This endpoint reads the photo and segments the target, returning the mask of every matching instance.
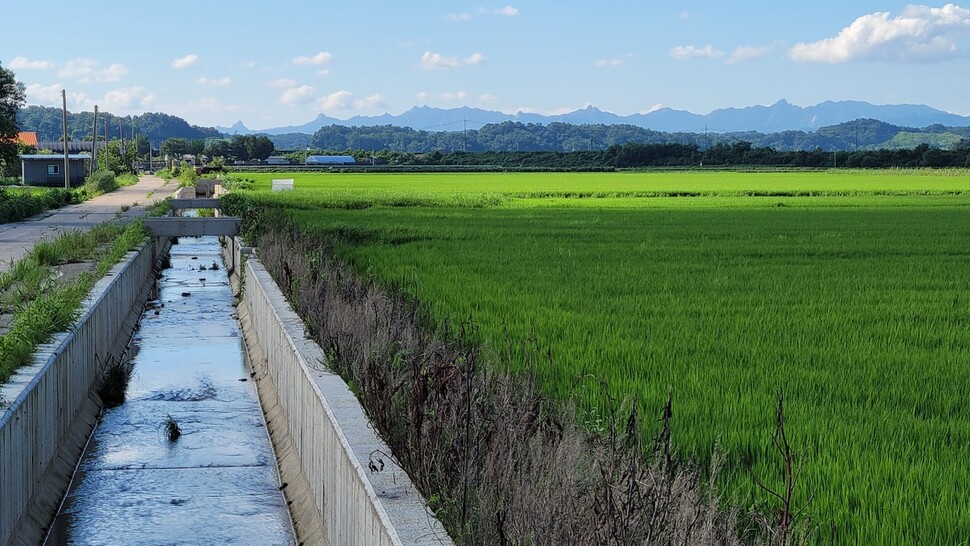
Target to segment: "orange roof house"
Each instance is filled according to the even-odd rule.
[[[36,147],[38,143],[36,132],[19,132],[17,138],[18,141],[23,144]]]

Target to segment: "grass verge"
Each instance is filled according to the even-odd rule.
[[[8,331],[0,337],[0,382],[6,381],[19,367],[29,364],[38,345],[48,342],[55,333],[67,330],[77,319],[82,302],[98,280],[129,251],[142,242],[146,236],[141,221],[125,226],[102,224],[84,233],[74,232],[40,243],[26,256],[0,275],[0,304],[13,315]],[[90,260],[94,266],[66,282],[55,280],[54,266]]]

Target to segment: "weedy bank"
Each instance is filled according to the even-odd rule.
[[[583,426],[610,436],[613,401],[629,397],[642,415],[657,415],[671,395],[670,444],[680,457],[708,458],[716,445],[724,453],[727,500],[740,506],[777,507],[776,499],[754,484],[754,477],[777,491],[783,488],[783,466],[770,446],[777,392],[784,391],[787,430],[800,472],[794,491],[795,504],[820,525],[815,539],[840,543],[953,543],[969,535],[970,473],[962,462],[970,437],[970,411],[963,402],[970,355],[970,180],[966,172],[882,172],[661,174],[647,173],[419,175],[295,175],[297,191],[270,195],[259,178],[254,192],[239,192],[240,206],[273,204],[285,209],[292,231],[309,234],[360,275],[411,301],[419,301],[423,324],[467,325],[458,338],[487,354],[486,363],[533,376],[542,392],[558,400],[573,400]],[[296,295],[305,280],[292,275],[284,283]],[[660,426],[646,418],[639,426],[652,437]],[[249,228],[260,230],[260,218],[249,216]]]
[[[6,381],[18,368],[30,362],[37,346],[48,341],[55,333],[67,330],[77,319],[81,304],[98,279],[102,277],[128,252],[144,240],[146,235],[141,221],[129,225],[101,224],[86,232],[69,232],[39,243],[23,258],[11,264],[10,268],[0,273],[0,317],[4,318],[4,328],[0,330],[0,382]]]

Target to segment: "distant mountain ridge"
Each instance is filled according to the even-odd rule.
[[[697,114],[682,110],[663,108],[648,113],[622,116],[590,106],[564,114],[550,116],[521,112],[514,114],[468,107],[446,109],[418,106],[398,115],[358,116],[343,120],[320,114],[316,119],[301,125],[252,130],[239,121],[229,127],[215,127],[224,134],[258,134],[277,135],[298,133],[312,134],[321,128],[333,125],[352,127],[370,127],[388,125],[412,128],[418,130],[457,131],[510,121],[524,123],[547,124],[557,122],[573,124],[627,124],[657,131],[669,132],[722,133],[752,131],[767,133],[790,131],[809,131],[858,119],[872,119],[903,127],[926,127],[932,125],[960,127],[970,126],[970,116],[961,116],[923,105],[904,104],[876,105],[862,101],[826,101],[813,106],[801,107],[782,99],[772,105],[717,109],[707,114]]]

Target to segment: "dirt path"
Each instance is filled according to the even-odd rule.
[[[85,230],[103,222],[115,219],[131,219],[145,215],[147,206],[166,197],[175,187],[174,183],[165,185],[165,181],[157,177],[149,175],[139,177],[138,183],[97,197],[82,203],[43,213],[24,221],[0,224],[0,272],[8,269],[12,262],[22,257],[38,242],[45,238],[54,236],[61,232],[73,230]],[[123,213],[122,207],[130,207]]]

